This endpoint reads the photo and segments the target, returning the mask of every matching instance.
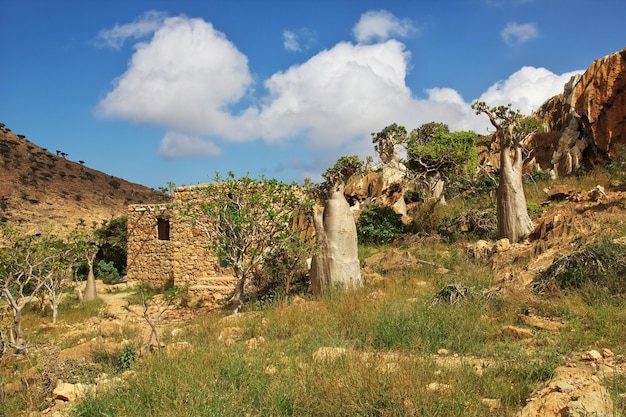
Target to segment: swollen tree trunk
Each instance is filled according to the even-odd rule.
[[[95,278],[93,269],[93,265],[95,257],[95,253],[94,256],[87,259],[88,267],[88,273],[86,285],[85,289],[84,298],[83,296],[84,301],[89,301],[93,300],[97,298],[97,294]]]
[[[362,286],[362,281],[358,257],[357,234],[353,215],[349,205],[344,196],[344,187],[342,183],[334,187],[323,208],[319,206],[315,206],[313,220],[320,243],[320,250],[313,256],[311,268],[311,287],[314,294],[321,294],[328,288],[339,286],[346,288]]]
[[[516,146],[514,141],[510,141],[507,146],[503,142],[500,152],[500,172],[499,183],[497,193],[497,219],[498,233],[500,238],[508,238],[511,243],[515,243],[525,238],[534,228],[527,209],[523,185],[523,164],[521,146]],[[515,146],[515,150],[511,150],[512,146]],[[510,157],[513,152],[513,158]]]

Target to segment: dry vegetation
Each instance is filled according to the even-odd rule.
[[[1,372],[0,415],[18,415],[25,410],[45,410],[77,416],[243,416],[327,416],[464,416],[469,415],[516,416],[529,400],[567,389],[580,389],[574,381],[596,381],[605,394],[611,415],[626,414],[626,285],[624,281],[623,238],[626,234],[626,194],[611,190],[597,202],[585,198],[585,192],[600,184],[610,189],[608,173],[598,171],[552,183],[546,180],[527,184],[527,195],[540,231],[532,242],[503,248],[483,260],[470,256],[467,249],[479,239],[473,233],[443,237],[421,234],[389,247],[360,247],[366,286],[354,292],[333,292],[316,300],[306,292],[292,294],[287,298],[271,294],[248,305],[244,313],[230,317],[220,310],[210,311],[194,308],[181,288],[177,294],[140,293],[138,287],[110,289],[101,284],[101,304],[77,305],[73,293],[68,293],[58,326],[49,325],[49,315],[32,308],[27,315],[26,336],[38,347],[27,357],[5,356]],[[154,305],[146,314],[162,314],[159,328],[164,353],[146,353],[144,348],[151,329],[141,317],[124,310],[127,303],[141,313],[144,301],[154,298],[156,305],[172,295],[179,301],[163,314]],[[68,408],[51,394],[55,379],[93,383],[103,379],[102,372],[107,374],[108,387]],[[458,214],[476,208],[470,200],[456,199],[442,213],[429,217],[433,222],[456,218]],[[575,191],[566,201],[547,201],[544,187],[564,185]],[[82,346],[85,361],[69,360],[62,352]],[[543,284],[540,291],[532,291],[532,282]],[[603,352],[600,358],[589,357],[591,351]],[[143,352],[136,363],[132,352]],[[570,397],[587,395],[581,389]],[[557,285],[557,278],[573,285]]]
[[[41,231],[52,225],[66,224],[72,227],[77,225],[100,226],[102,222],[125,213],[128,204],[134,203],[158,201],[163,195],[158,191],[114,177],[88,167],[83,161],[73,162],[65,152],[56,150],[52,151],[40,148],[22,135],[15,134],[0,123],[0,221],[22,226],[32,231]]]

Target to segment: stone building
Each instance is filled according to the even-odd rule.
[[[136,280],[155,286],[170,286],[187,287],[192,295],[200,295],[218,300],[230,294],[234,287],[234,278],[229,270],[220,267],[218,260],[208,249],[209,239],[198,230],[192,228],[189,222],[177,221],[178,212],[176,208],[182,201],[192,201],[201,197],[196,187],[182,187],[175,189],[172,203],[150,204],[133,204],[128,207],[127,276],[129,280]]]

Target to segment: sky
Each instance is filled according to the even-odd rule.
[[[626,3],[622,0],[386,0],[289,0],[0,0],[0,121],[39,146],[68,153],[68,158],[117,177],[157,189],[168,184],[191,185],[209,181],[216,173],[272,177],[286,182],[321,181],[320,175],[343,155],[374,156],[371,134],[395,122],[410,130],[432,121],[448,124],[451,130],[472,130],[483,135],[490,131],[487,117],[475,115],[470,106],[477,99],[493,106],[509,104],[528,115],[550,97],[561,92],[572,75],[582,72],[595,60],[626,47]]]

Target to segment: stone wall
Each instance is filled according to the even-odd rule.
[[[176,189],[173,204],[131,205],[128,209],[128,249],[127,272],[128,279],[138,280],[153,285],[166,285],[191,286],[201,282],[203,278],[221,277],[229,275],[231,271],[220,268],[218,260],[209,250],[209,240],[203,231],[193,227],[191,222],[180,220],[179,208],[188,203],[200,203],[206,196],[195,188],[183,187]]]
[[[137,280],[154,285],[161,285],[172,283],[174,276],[172,261],[173,261],[173,242],[170,234],[170,240],[159,239],[158,226],[159,218],[166,220],[171,219],[171,209],[163,205],[129,205],[128,210],[128,233],[127,278],[133,280]]]

